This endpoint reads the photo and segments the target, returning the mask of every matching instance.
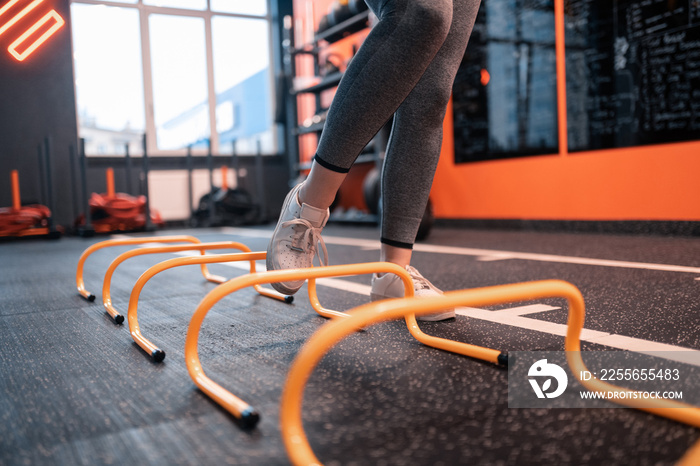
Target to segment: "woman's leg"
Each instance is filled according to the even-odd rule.
[[[380,20],[372,30],[349,65],[339,85],[328,115],[311,172],[305,183],[296,187],[288,194],[267,251],[267,270],[311,267],[318,247],[325,253],[318,256],[323,265],[326,250],[319,233],[328,219],[328,208],[351,166],[361,151],[392,115],[418,82],[447,37],[452,19],[452,0],[366,0]],[[293,294],[303,285],[303,281],[272,284],[276,290],[286,294]]]
[[[310,175],[299,195],[301,201],[320,208],[328,207],[357,156],[394,113],[421,78],[447,37],[452,19],[452,0],[367,0],[368,5],[375,13],[380,21],[372,30],[349,65],[338,87],[332,104],[329,110]]]
[[[415,87],[395,114],[383,169],[381,186],[382,194],[382,225],[381,236],[383,255],[390,257],[410,258],[410,254],[401,254],[393,248],[411,250],[427,203],[441,149],[443,123],[454,80],[465,51],[479,7],[480,0],[454,0],[453,15],[450,31],[443,45]]]
[[[319,233],[328,219],[327,209],[350,168],[361,151],[407,98],[436,57],[446,41],[453,23],[453,0],[366,0],[381,21],[373,29],[348,67],[339,86],[330,109],[309,178],[288,195],[268,250],[267,265],[269,270],[312,266],[317,242],[325,249]],[[399,263],[410,257],[410,248],[401,247],[402,251],[385,248],[397,246],[387,242],[403,240],[382,235],[387,244],[382,251],[384,259]],[[303,282],[273,284],[278,291],[290,294],[296,292]],[[431,114],[440,115],[440,126],[447,98]],[[425,89],[415,101],[416,106],[420,99],[435,97]],[[463,53],[469,33],[464,36]],[[410,238],[411,246],[415,236],[415,231]],[[430,164],[430,158],[420,163]],[[406,179],[405,184],[413,183],[410,179]],[[444,73],[436,70],[438,77]]]
[[[440,290],[426,279],[414,268],[410,266],[413,245],[428,199],[441,148],[443,123],[446,107],[450,97],[454,79],[464,54],[479,6],[479,0],[454,0],[453,17],[449,35],[419,82],[395,114],[382,175],[382,195],[381,260],[396,263],[407,269],[413,280],[415,296],[429,296],[440,294]],[[371,300],[404,297],[403,285],[396,276],[389,275],[381,277],[374,275],[372,281]],[[436,321],[448,319],[455,317],[455,309],[447,309],[435,314],[424,316],[418,319]]]

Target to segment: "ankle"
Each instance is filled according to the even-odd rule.
[[[321,199],[316,196],[310,195],[307,189],[307,184],[305,181],[304,183],[297,193],[297,201],[301,207],[301,205],[306,204],[317,209],[323,210],[328,208],[332,202],[326,203]]]
[[[380,247],[380,261],[392,263],[397,265],[404,269],[410,265],[412,254],[412,249],[401,248],[382,243]]]
[[[403,269],[406,270],[409,264],[406,264],[390,260],[382,259],[381,258],[381,262],[386,262],[397,265]],[[382,276],[389,274],[393,274],[390,272],[378,272],[380,273],[375,273],[376,277],[379,278],[384,277]]]

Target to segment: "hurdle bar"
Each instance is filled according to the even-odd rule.
[[[580,337],[585,317],[585,303],[580,291],[573,284],[558,280],[546,280],[536,282],[522,283],[448,292],[441,296],[386,300],[360,306],[349,312],[350,318],[330,321],[318,330],[305,344],[299,352],[289,371],[281,399],[280,414],[281,430],[286,450],[291,461],[296,465],[321,465],[320,461],[314,454],[303,429],[302,418],[302,405],[304,388],[313,370],[326,353],[341,340],[360,329],[382,322],[403,317],[410,314],[423,315],[459,306],[480,307],[497,304],[551,298],[563,298],[568,301],[569,313],[565,343],[568,364],[583,386],[592,391],[635,392],[596,379],[581,380],[579,371],[588,371],[581,357]],[[656,399],[630,401],[626,399],[614,399],[619,404],[635,408],[700,428],[700,408],[672,400]],[[700,441],[686,453],[680,464],[684,466],[700,464]],[[474,354],[479,359],[487,359]]]
[[[102,292],[103,304],[107,312],[117,324],[122,324],[124,320],[124,316],[117,311],[114,306],[111,299],[111,285],[112,277],[116,269],[121,263],[130,258],[141,255],[165,253],[172,253],[197,250],[204,254],[204,251],[227,249],[235,249],[244,252],[250,253],[252,251],[247,246],[238,242],[229,241],[225,242],[202,243],[195,245],[180,245],[158,246],[139,248],[125,252],[118,256],[110,265],[105,275]],[[263,295],[290,303],[293,301],[293,296],[285,296],[263,288],[257,285],[256,290]],[[250,261],[250,273],[256,273],[256,268],[255,261]],[[223,283],[218,280],[214,283]]]
[[[260,275],[255,273],[255,260],[265,260],[266,252],[262,252],[250,252],[197,256],[168,259],[149,268],[140,276],[133,288],[130,296],[127,314],[127,318],[131,336],[138,345],[157,362],[161,362],[165,357],[165,352],[142,335],[138,321],[138,302],[141,291],[147,282],[158,273],[176,267],[191,265],[198,265],[239,261],[251,261],[251,275]],[[261,295],[289,303],[294,299],[290,296],[286,296],[275,291],[266,289],[257,284],[254,289]]]
[[[404,284],[405,296],[412,297],[414,293],[412,280],[405,269],[395,264],[384,262],[367,263],[272,271],[263,273],[250,274],[235,278],[211,290],[199,304],[189,324],[185,346],[185,358],[189,373],[195,384],[206,394],[240,421],[245,428],[253,428],[259,420],[259,415],[253,407],[212,380],[204,372],[198,354],[198,340],[203,320],[211,308],[224,297],[245,287],[269,283],[299,280],[310,280],[324,278],[375,273],[393,273],[400,277]],[[442,349],[485,360],[498,364],[504,359],[504,354],[500,351],[459,342],[432,337],[436,339],[431,343],[439,344]],[[330,323],[353,321],[352,315],[348,315],[342,319],[332,319]],[[359,326],[355,330],[359,330],[363,327]]]
[[[173,243],[184,242],[198,244],[202,244],[199,239],[190,235],[180,235],[176,236],[163,236],[143,237],[123,239],[112,239],[99,242],[92,245],[85,250],[80,257],[77,265],[76,276],[76,282],[78,293],[89,302],[95,301],[95,295],[86,289],[83,276],[84,265],[88,257],[95,252],[103,248],[127,245],[134,245],[152,243]],[[210,274],[205,265],[202,265],[201,269],[205,279],[211,282],[218,283],[223,283],[226,278]]]

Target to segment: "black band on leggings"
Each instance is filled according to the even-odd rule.
[[[317,153],[314,157],[314,159],[318,164],[327,169],[338,173],[348,173],[350,169],[346,169],[341,167],[336,166],[327,162],[320,158],[320,157]]]
[[[390,246],[405,249],[413,249],[413,245],[412,243],[408,243],[391,240],[383,237],[381,237],[380,240],[381,243],[386,244]]]

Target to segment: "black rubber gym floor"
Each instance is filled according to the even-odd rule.
[[[82,250],[105,238],[13,241],[0,243],[0,464],[147,464],[226,464],[289,465],[280,435],[279,400],[287,371],[301,345],[325,322],[309,305],[305,287],[290,305],[259,296],[248,288],[216,305],[203,323],[199,351],[204,369],[211,378],[256,407],[262,418],[255,430],[242,429],[232,417],[196,388],[183,363],[186,327],[198,303],[215,285],[204,280],[197,266],[181,267],[158,275],[145,286],[139,304],[140,330],[168,353],[164,363],[154,363],[131,339],[127,325],[115,325],[101,306],[102,279],[110,262],[129,247],[106,248],[89,257],[85,267],[85,285],[99,297],[93,304],[77,296],[74,271]],[[636,410],[620,408],[588,409],[520,409],[508,408],[507,371],[490,364],[430,348],[413,340],[402,321],[379,324],[346,339],[326,356],[313,374],[305,392],[304,425],[314,452],[326,465],[530,465],[672,465],[700,438],[698,429]],[[426,243],[417,244],[413,264],[440,289],[451,290],[554,278],[566,280],[579,287],[587,303],[586,329],[610,333],[614,342],[630,336],[639,346],[661,343],[700,351],[700,238],[691,238],[435,229]],[[526,315],[531,328],[461,315],[452,321],[420,324],[427,333],[505,350],[562,350],[564,338],[536,328],[540,323],[566,324],[566,303],[549,303],[561,308]],[[333,225],[324,230],[332,265],[377,260],[377,228]],[[154,234],[192,234],[204,241],[235,240],[264,251],[272,226],[159,232]],[[117,269],[111,290],[114,306],[125,313],[131,287],[142,272],[168,255],[131,258]],[[370,276],[342,278],[341,286],[318,286],[319,296],[324,306],[343,311],[367,302],[368,297],[343,283],[369,284]],[[242,269],[212,264],[211,271],[231,278],[246,273]],[[601,344],[583,341],[584,350],[611,350]]]

